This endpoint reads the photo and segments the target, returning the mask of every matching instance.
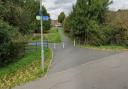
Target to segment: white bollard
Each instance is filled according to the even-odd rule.
[[[64,41],[63,44],[63,49],[65,45],[64,46]]]
[[[56,43],[54,43],[54,49],[56,49]]]
[[[74,41],[74,48],[76,46],[75,39]]]

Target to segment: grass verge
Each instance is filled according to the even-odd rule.
[[[55,43],[53,42],[57,43],[61,42],[61,38],[58,30],[56,29],[58,28],[51,28],[51,30],[47,31],[49,32],[44,34],[44,39],[48,40],[49,43]],[[33,35],[36,35],[34,37],[30,36],[32,37],[28,36],[29,37],[29,41],[36,42],[41,40],[41,37],[39,33]]]
[[[121,50],[128,50],[128,49],[125,48],[125,47],[117,45],[108,45],[100,46],[96,46],[84,45],[79,45],[79,47],[85,48],[89,48],[102,50],[109,50],[107,51],[112,50],[116,50],[114,51],[118,50],[116,51]]]
[[[52,54],[51,55],[51,50],[49,49],[45,49],[45,72],[43,73],[41,69],[41,54],[39,49],[39,51],[27,53],[25,56],[15,63],[13,63],[7,66],[8,67],[0,68],[0,89],[10,89],[15,86],[19,85],[38,78],[45,74],[47,72],[48,66],[50,62]]]
[[[57,43],[61,42],[61,38],[58,30],[56,29],[58,28],[52,28],[51,31],[50,29],[48,34],[44,34],[44,38],[48,40],[50,43],[55,43],[53,42]]]

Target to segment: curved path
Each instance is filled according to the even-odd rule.
[[[63,33],[60,31],[61,36],[63,40],[65,43],[65,49],[64,47],[63,49],[61,44],[57,44],[56,49],[53,49],[54,53],[54,56],[52,64],[47,76],[48,77],[42,78],[37,80],[15,88],[13,89],[128,89],[128,76],[127,78],[128,72],[127,68],[128,66],[128,52],[123,52],[105,51],[89,49],[85,49],[73,47],[72,43],[70,41],[67,37],[65,37]]]
[[[119,53],[115,51],[105,51],[90,49],[86,48],[86,49],[78,47],[74,47],[70,40],[69,41],[68,36],[67,38],[61,30],[60,32],[60,36],[61,34],[62,41],[64,41],[65,45],[65,48],[62,47],[62,43],[61,44],[57,44],[55,50],[52,45],[52,49],[53,47],[54,56],[52,64],[52,66],[49,73],[48,74],[54,73],[56,72],[60,72],[68,69],[71,68],[75,67],[88,62],[91,61],[103,58],[114,54]]]

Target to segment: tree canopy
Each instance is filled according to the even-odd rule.
[[[43,26],[44,32],[48,32],[46,31],[50,30],[51,26],[51,21],[50,16],[45,7],[43,5],[43,16],[48,16],[49,18],[49,20],[47,21],[43,21]]]
[[[40,27],[40,22],[36,20],[36,16],[39,15],[39,5],[40,5],[38,1],[32,0],[11,0],[5,1],[7,0],[1,0],[0,3],[1,1],[0,5],[1,9],[0,7],[0,19],[4,20],[4,21],[9,23],[11,25],[15,27],[18,27],[19,28],[19,32],[21,32],[23,34],[29,34]],[[50,19],[49,20],[49,21],[44,21],[44,29],[49,30],[50,28],[51,23],[50,23]],[[43,6],[43,11],[44,15],[48,15],[49,17],[50,18],[50,15],[47,12],[47,11],[43,5],[42,8]]]
[[[125,31],[127,30],[119,30],[110,24],[112,22],[106,22],[106,17],[107,19],[106,13],[108,13],[108,5],[112,3],[108,0],[77,0],[77,2],[73,7],[73,9],[69,16],[64,20],[64,27],[65,31],[69,33],[73,38],[78,40],[78,39],[82,41],[87,44],[92,45],[97,45],[95,46],[104,45],[112,44],[123,45],[127,45],[128,39],[128,35],[121,35],[128,32]],[[126,25],[122,24],[123,27],[126,27]],[[109,19],[113,20],[113,15],[112,18]],[[122,23],[121,20],[120,23]],[[118,22],[120,21],[115,21]]]
[[[65,18],[65,13],[63,12],[62,11],[58,17],[58,22],[63,23],[63,22]]]
[[[109,0],[77,0],[77,1],[76,5],[73,6],[73,10],[69,16],[68,18],[71,20],[68,20],[68,22],[70,25],[70,32],[73,37],[80,38],[83,40],[84,40],[88,43],[89,42],[93,42],[90,40],[96,40],[96,38],[99,42],[98,38],[99,39],[103,40],[99,37],[100,31],[100,25],[104,23],[104,16],[106,9],[107,11],[107,6],[109,2]]]

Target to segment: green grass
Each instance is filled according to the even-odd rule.
[[[125,49],[125,47],[116,45],[111,45],[107,46],[99,46],[99,48],[104,49],[118,49],[116,50],[121,49]]]
[[[125,47],[117,45],[108,45],[100,46],[96,46],[84,45],[80,45],[80,47],[89,48],[97,49],[106,50],[127,50]]]
[[[61,38],[59,33],[56,28],[51,28],[51,30],[50,30],[46,33],[44,35],[44,39],[49,41],[49,43],[55,43],[53,42],[57,43],[61,42]],[[36,34],[38,35],[34,37],[29,37],[29,41],[36,42],[36,41],[40,41],[41,39],[41,38],[40,34]]]
[[[34,42],[42,40],[41,39],[41,37],[39,33],[37,34],[39,35],[32,38],[31,39],[30,41]]]
[[[36,79],[41,76],[45,74],[47,72],[48,66],[50,62],[51,58],[51,50],[49,49],[45,49],[45,71],[43,74],[41,67],[41,54],[39,49],[38,52],[35,51],[25,54],[25,56],[23,57],[18,61],[7,66],[3,68],[0,68],[0,89],[11,89],[13,87],[29,81]]]
[[[44,34],[44,38],[48,40],[50,43],[55,43],[53,42],[57,43],[61,42],[61,38],[59,33],[56,28],[52,28],[51,31],[50,29],[48,34]]]
[[[33,37],[32,40],[33,42],[40,41],[41,40],[41,36],[35,36],[37,37]]]

